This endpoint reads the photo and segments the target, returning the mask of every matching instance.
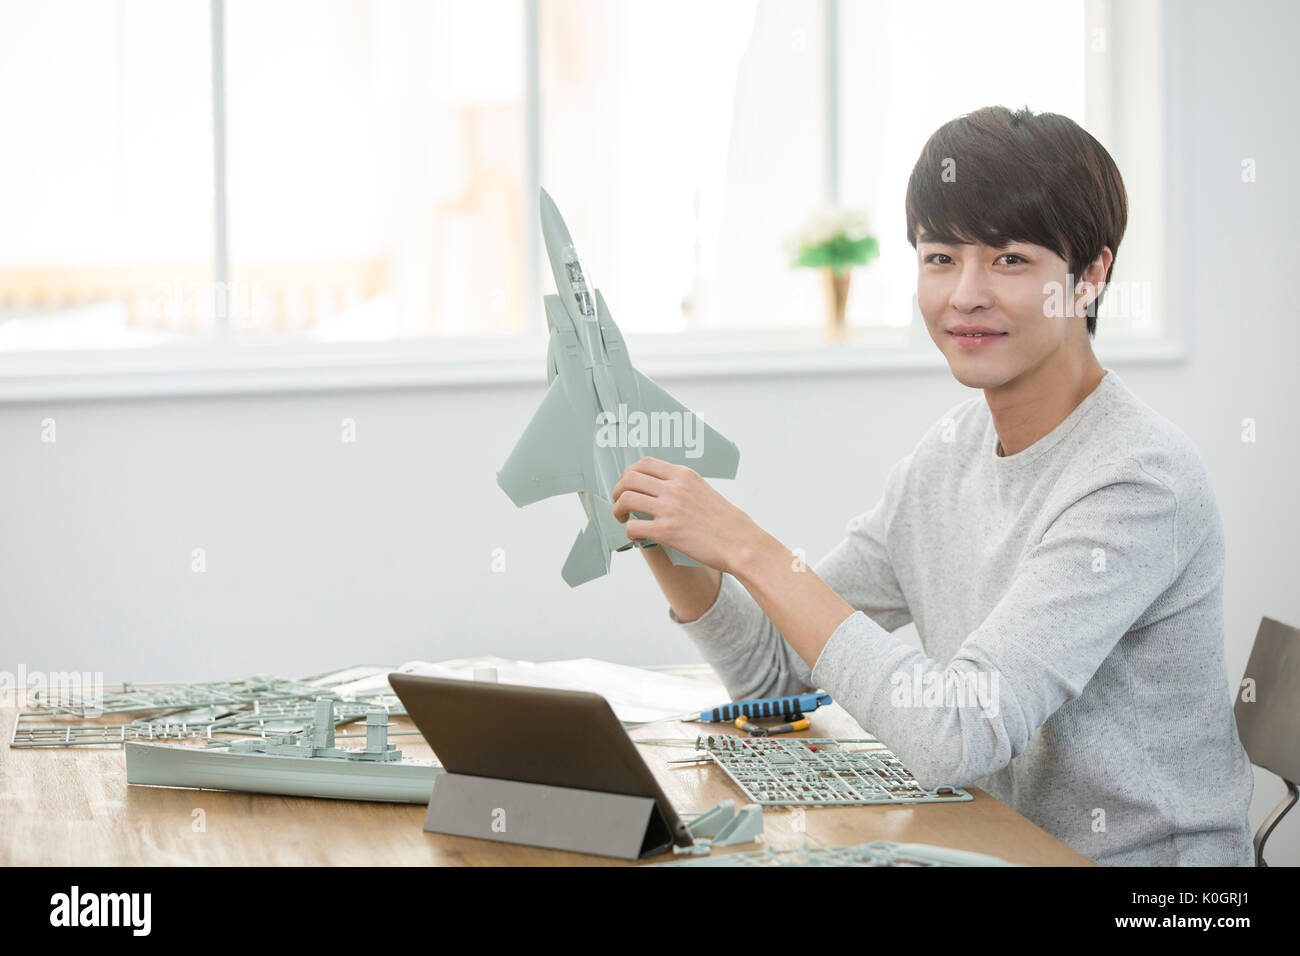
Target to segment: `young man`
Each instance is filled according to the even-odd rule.
[[[1126,195],[1118,169],[1104,147],[1067,117],[996,107],[955,118],[930,137],[910,177],[906,200],[909,240],[918,253],[918,302],[930,334],[959,382],[984,393],[953,407],[889,473],[881,502],[848,525],[847,537],[812,571],[690,469],[646,457],[626,471],[614,490],[616,512],[632,540],[652,538],[695,558],[706,567],[674,566],[657,547],[642,550],[670,604],[670,617],[683,626],[736,699],[824,690],[897,754],[923,787],[978,785],[1081,853],[1106,865],[1249,865],[1254,861],[1247,817],[1254,777],[1236,730],[1223,650],[1223,527],[1205,465],[1187,436],[1135,396],[1092,352],[1096,311],[1126,225]],[[890,635],[914,620],[923,652]]]

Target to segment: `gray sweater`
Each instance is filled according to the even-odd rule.
[[[977,785],[1092,860],[1111,865],[1251,865],[1254,858],[1247,814],[1254,786],[1251,766],[1237,734],[1225,661],[1223,609],[1224,539],[1220,515],[1204,462],[1189,437],[1138,399],[1109,368],[1098,386],[1053,431],[1019,453],[1004,457],[983,395],[954,406],[889,473],[881,502],[848,524],[846,538],[813,570],[856,610],[833,633],[811,672],[734,577],[724,574],[716,602],[697,620],[682,625],[736,700],[825,689],[862,726],[893,750],[924,787]],[[914,620],[924,651],[890,635]]]

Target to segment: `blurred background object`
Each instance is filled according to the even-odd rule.
[[[829,342],[843,342],[847,337],[846,311],[853,268],[867,265],[880,254],[878,240],[869,233],[868,218],[864,210],[829,208],[816,214],[798,237],[790,241],[786,250],[793,256],[791,266],[798,268],[815,268],[820,269],[826,284],[827,304],[826,335]]]

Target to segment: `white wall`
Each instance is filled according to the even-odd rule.
[[[613,575],[571,591],[559,578],[560,563],[584,519],[575,497],[514,509],[493,476],[540,398],[541,386],[0,405],[0,669],[102,671],[108,681],[234,677],[260,671],[292,675],[355,663],[390,663],[488,653],[531,659],[596,656],[629,663],[672,663],[699,659],[674,626],[638,554],[620,554]],[[1290,96],[1300,77],[1288,46],[1296,15],[1280,0],[1230,12],[1209,2],[1186,3],[1184,96],[1187,106],[1183,214],[1188,309],[1197,340],[1187,365],[1138,367],[1109,362],[1137,394],[1184,429],[1199,445],[1212,473],[1227,530],[1226,620],[1230,679],[1240,678],[1262,614],[1300,627],[1294,475],[1300,474],[1300,389],[1296,375],[1296,308],[1287,293],[1300,256],[1294,223],[1300,191],[1288,161],[1300,153]],[[724,487],[737,503],[787,544],[818,558],[838,540],[847,518],[875,504],[886,470],[946,408],[970,393],[943,371],[665,382],[671,390],[736,441],[743,452],[740,476]],[[1292,814],[1270,843],[1275,863],[1300,863],[1300,820]],[[1256,826],[1284,791],[1275,776],[1260,772],[1251,819]],[[1240,183],[1242,157],[1258,161],[1258,182]],[[491,550],[506,548],[508,572],[492,573]],[[340,441],[342,418],[356,419],[357,443]],[[1258,442],[1241,442],[1242,418],[1257,421]],[[190,571],[193,548],[206,549],[206,574]],[[40,441],[41,420],[57,422],[57,443]]]
[[[26,406],[0,409],[0,438],[7,453],[0,486],[10,504],[0,566],[5,653],[36,669],[102,670],[108,680],[236,676],[260,670],[296,675],[355,662],[395,662],[488,653],[532,659],[593,655],[631,663],[670,663],[697,658],[673,625],[638,553],[619,554],[612,575],[572,590],[560,579],[560,565],[586,517],[571,495],[517,510],[495,483],[495,475],[543,393],[542,386]],[[944,372],[856,381],[852,378],[669,382],[677,395],[722,428],[742,449],[741,479],[729,484],[737,502],[792,546],[817,556],[835,544],[849,516],[875,503],[887,466],[910,449],[922,429],[966,392]],[[494,548],[505,548],[507,572],[493,573],[490,557]],[[40,442],[42,419],[55,419],[57,442]],[[355,419],[357,442],[342,442],[340,421]],[[192,549],[205,549],[206,572],[192,572]]]

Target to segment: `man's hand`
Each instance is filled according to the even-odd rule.
[[[625,470],[612,491],[615,516],[626,525],[629,540],[652,539],[691,557],[706,567],[675,566],[659,549],[642,550],[679,619],[690,622],[701,615],[716,601],[723,573],[729,573],[745,588],[784,638],[812,669],[831,635],[855,610],[800,560],[792,560],[792,553],[712,488],[700,475],[691,469],[646,456]],[[653,521],[630,517],[632,512],[652,515]]]
[[[626,524],[628,539],[636,541],[649,539],[678,551],[708,567],[724,572],[732,572],[759,543],[763,534],[748,516],[715,490],[695,470],[651,457],[644,457],[626,469],[612,491],[614,516]],[[633,512],[652,515],[653,521],[632,517]]]

